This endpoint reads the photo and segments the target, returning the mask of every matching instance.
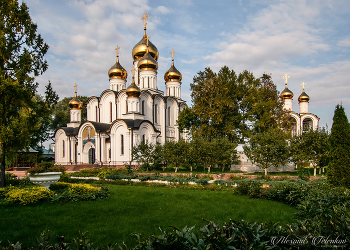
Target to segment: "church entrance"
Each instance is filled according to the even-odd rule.
[[[95,162],[95,150],[94,148],[90,148],[88,152],[89,162],[89,164],[94,164]]]

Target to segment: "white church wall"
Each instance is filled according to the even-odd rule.
[[[116,105],[115,100],[116,100],[114,92],[110,91],[107,91],[103,92],[100,98],[99,109],[100,107],[100,122],[103,123],[110,123],[116,119]],[[112,108],[112,112],[111,110]]]
[[[157,141],[162,144],[164,144],[166,140],[166,130],[165,111],[165,104],[164,97],[163,99],[160,95],[156,95],[154,98],[154,106],[157,105],[157,114],[154,115],[155,120],[154,121],[155,128],[161,132],[161,134],[162,135],[158,136]],[[156,109],[154,109],[154,112],[156,112]]]
[[[152,111],[153,113],[153,107],[152,105],[153,101],[152,97],[149,92],[145,91],[143,91],[141,92],[140,101],[140,113],[144,115],[144,119],[147,120],[151,121],[153,120],[153,116]],[[143,109],[142,107],[143,105]]]
[[[125,123],[122,121],[116,121],[112,126],[110,131],[111,149],[112,153],[111,164],[120,165],[122,165],[129,162],[131,158],[131,134]]]
[[[99,113],[98,104],[98,99],[96,98],[90,98],[87,104],[87,120],[89,121],[93,121],[98,122]]]
[[[55,137],[55,149],[56,147],[55,154],[55,162],[58,164],[68,164],[69,162],[69,139],[66,135],[64,130],[62,129],[60,129],[56,132]]]
[[[118,93],[117,102],[117,119],[123,119],[125,114],[126,114],[127,104],[127,96],[125,92],[125,91]]]

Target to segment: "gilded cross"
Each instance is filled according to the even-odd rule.
[[[172,60],[174,60],[174,53],[177,52],[172,49],[173,50],[169,53],[172,55]]]
[[[142,18],[140,19],[143,20],[144,25],[144,29],[146,29],[147,22],[147,18],[149,18],[149,14],[148,16],[146,12],[144,12],[144,14]]]
[[[134,66],[131,70],[132,74],[133,79],[135,74],[135,69]]]
[[[287,87],[288,79],[289,77],[290,79],[290,76],[286,74],[281,78],[285,79],[285,84]]]
[[[118,58],[119,56],[119,50],[120,48],[117,44],[117,47],[115,48],[117,55]]]
[[[147,48],[149,45],[149,38],[152,38],[148,35],[146,36]]]
[[[305,82],[302,82],[301,86],[303,87],[303,92],[306,84]]]
[[[74,88],[75,86],[75,93],[77,93],[77,86],[78,86],[75,82]]]

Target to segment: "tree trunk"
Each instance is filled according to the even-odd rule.
[[[314,176],[316,176],[317,170],[316,166],[314,166]]]
[[[6,146],[1,143],[0,144],[0,188],[2,188],[6,186],[5,179],[5,153],[3,149],[3,147],[5,147]]]
[[[265,177],[267,174],[267,168],[265,168]]]
[[[321,174],[321,172],[322,168],[320,166],[319,171],[320,176]]]
[[[190,166],[190,170],[192,173],[192,166]]]
[[[177,172],[178,168],[179,167],[175,167],[175,174]]]
[[[208,168],[208,173],[210,173],[210,165]]]

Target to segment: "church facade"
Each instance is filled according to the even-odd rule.
[[[78,99],[75,84],[75,97],[69,102],[70,112],[70,123],[65,127],[59,128],[55,134],[55,163],[64,165],[77,164],[120,165],[132,164],[132,147],[137,145],[142,141],[164,144],[168,140],[177,141],[181,138],[186,138],[186,134],[179,133],[177,122],[179,114],[186,106],[186,102],[181,99],[181,86],[182,74],[174,67],[174,51],[172,51],[172,64],[169,70],[165,73],[164,77],[166,88],[166,94],[157,88],[157,76],[159,52],[157,48],[149,41],[149,37],[146,32],[146,18],[148,17],[145,12],[143,19],[144,23],[144,36],[134,47],[132,51],[133,62],[132,71],[133,75],[131,84],[127,87],[127,72],[121,65],[119,61],[119,47],[117,46],[117,56],[116,63],[108,70],[109,82],[109,89],[104,90],[99,97],[93,96],[89,99],[86,105],[87,111],[87,118],[86,122],[81,122],[81,109],[83,104]]]

